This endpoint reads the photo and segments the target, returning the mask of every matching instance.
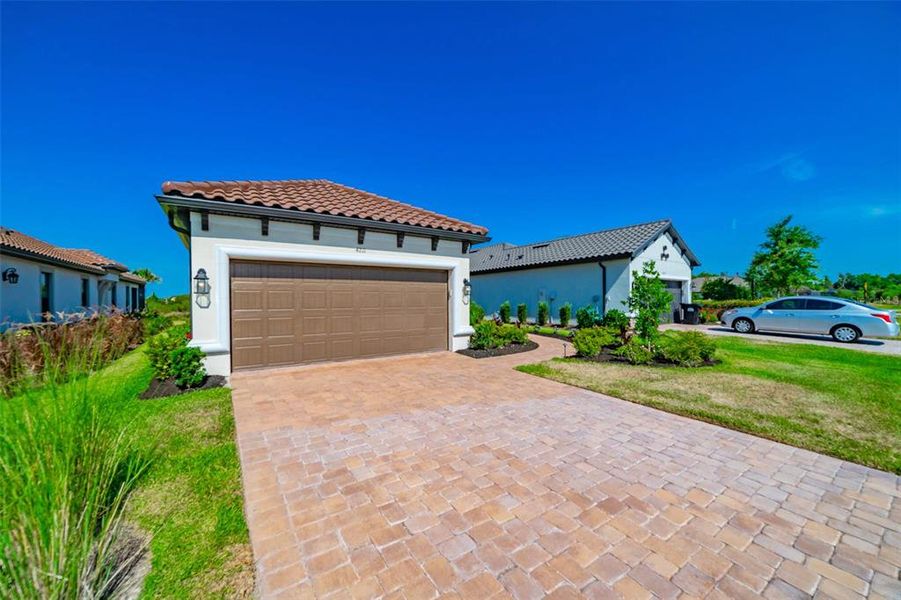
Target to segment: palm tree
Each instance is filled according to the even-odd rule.
[[[145,280],[147,284],[162,282],[161,278],[159,277],[147,268],[140,268],[132,271],[133,274]]]

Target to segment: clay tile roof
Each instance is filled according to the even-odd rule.
[[[0,226],[0,249],[5,248],[16,250],[39,257],[51,259],[84,269],[92,270],[101,273],[106,269],[112,269],[122,271],[127,271],[127,267],[119,263],[90,250],[84,249],[70,249],[59,247],[27,235],[15,230]]]
[[[161,188],[164,194],[292,210],[357,218],[481,235],[487,234],[486,228],[374,194],[322,179],[312,180],[234,181],[209,181],[165,182]]]

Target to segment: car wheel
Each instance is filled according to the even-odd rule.
[[[755,329],[753,322],[751,320],[744,318],[738,318],[731,324],[734,330],[739,333],[753,333]]]
[[[852,343],[857,341],[861,334],[855,327],[848,325],[838,325],[832,329],[831,334],[834,340],[844,343]]]

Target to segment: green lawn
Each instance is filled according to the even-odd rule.
[[[147,386],[153,375],[143,345],[90,376],[89,383],[104,393],[94,394],[106,426],[115,431],[124,426],[126,438],[134,440],[134,451],[150,464],[128,501],[125,515],[126,523],[137,528],[141,536],[150,539],[151,568],[144,582],[142,598],[230,598],[251,597],[253,589],[253,562],[243,511],[239,464],[236,449],[230,391],[224,388],[200,391],[162,399],[142,400],[137,397]],[[15,410],[16,402],[46,402],[43,389],[23,397],[5,400],[8,410]]]
[[[521,371],[589,389],[659,409],[695,418],[880,469],[901,474],[901,358],[856,351],[811,345],[764,343],[729,337],[717,337],[719,365],[694,369],[589,362],[576,359],[560,359],[519,367]]]
[[[253,587],[253,561],[244,517],[239,465],[235,442],[230,390],[224,388],[200,391],[161,399],[141,400],[136,398],[153,376],[142,347],[111,366],[129,386],[115,410],[136,434],[152,457],[151,468],[130,500],[129,517],[151,535],[152,568],[145,582],[143,598],[197,597],[212,598],[251,597]]]

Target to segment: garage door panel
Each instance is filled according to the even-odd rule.
[[[347,310],[351,310],[355,309],[354,294],[353,290],[335,290],[330,292],[329,303],[329,308],[333,310],[339,310],[343,309]]]
[[[442,271],[384,268],[234,261],[232,265],[232,353],[234,369],[251,368],[447,349],[447,273]]]

